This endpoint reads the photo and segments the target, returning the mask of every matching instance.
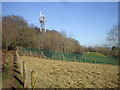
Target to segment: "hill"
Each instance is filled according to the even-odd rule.
[[[95,56],[108,57],[100,53],[96,52],[87,52],[89,53],[85,53],[84,55]]]

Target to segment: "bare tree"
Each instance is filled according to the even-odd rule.
[[[20,45],[20,44],[24,46],[25,46],[29,45],[28,46],[32,43],[30,41],[32,38],[32,34],[34,33],[30,32],[34,30],[30,30],[33,28],[29,28],[27,23],[24,19],[23,17],[13,15],[11,16],[4,16],[2,19],[2,25],[3,29],[2,31],[3,39],[2,37],[3,45],[6,45],[2,47],[6,47],[7,50],[8,48],[8,46],[13,46],[15,47],[16,45]]]
[[[119,46],[120,44],[119,39],[120,39],[120,35],[119,30],[120,32],[120,26],[115,25],[107,34],[108,34],[108,38],[107,38],[110,44],[110,45],[114,46]],[[118,44],[119,44],[119,45],[118,45]]]
[[[109,56],[107,57],[112,57],[110,49],[106,47],[98,46],[96,46],[92,49],[95,49],[93,50],[104,55]]]
[[[30,28],[22,28],[24,29],[19,29],[18,35],[17,38],[17,45],[19,46],[26,47],[24,48],[29,47],[33,47],[34,45],[33,46],[34,40],[34,29]]]
[[[14,24],[10,18],[10,16],[6,16],[8,17],[3,17],[3,21],[2,25],[3,29],[2,31],[3,39],[2,37],[3,41],[3,44],[4,42],[6,46],[5,46],[7,50],[8,48],[8,46],[14,43],[15,43],[17,34],[17,28],[15,24]]]

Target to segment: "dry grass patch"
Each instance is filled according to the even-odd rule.
[[[48,87],[57,88],[69,88],[67,87],[76,88],[98,88],[111,87],[109,88],[119,87],[118,74],[119,76],[118,70],[118,66],[109,65],[99,64],[80,63],[76,62],[72,62],[64,61],[54,60],[39,58],[29,57],[25,56],[21,56],[20,59],[24,61],[31,69],[36,71],[38,75],[37,86],[37,87],[42,88]]]

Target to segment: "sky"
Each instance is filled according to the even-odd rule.
[[[50,30],[54,29],[55,30],[60,31],[58,32],[64,31],[68,34],[67,35],[79,41],[80,43],[80,45],[87,46],[94,46],[99,45],[99,46],[103,45],[107,43],[106,39],[107,37],[107,33],[114,25],[118,23],[118,3],[116,2],[2,2],[2,16],[11,15],[15,15],[22,16],[29,24],[33,24],[38,27],[40,27],[39,18],[40,17],[39,14],[42,11],[47,18],[46,28]]]

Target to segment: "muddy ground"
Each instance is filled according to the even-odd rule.
[[[120,73],[118,71],[118,66],[111,65],[99,64],[80,63],[76,62],[70,62],[66,61],[54,60],[39,58],[25,56],[21,56],[20,59],[24,61],[26,65],[30,67],[29,69],[36,71],[38,76],[36,87],[43,88],[51,88],[49,87],[56,88],[113,88],[118,87],[120,86],[119,84],[118,75],[120,75]]]

